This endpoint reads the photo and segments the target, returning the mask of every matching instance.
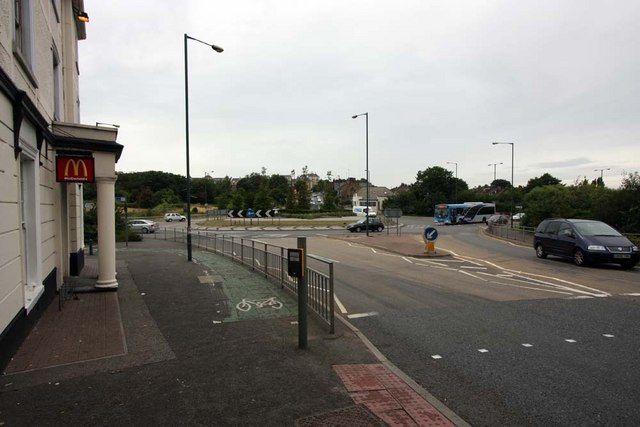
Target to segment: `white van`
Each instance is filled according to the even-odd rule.
[[[376,212],[370,207],[362,206],[354,206],[352,210],[357,216],[361,216],[366,217],[367,213],[367,210],[369,210],[369,217],[374,217],[376,216]]]

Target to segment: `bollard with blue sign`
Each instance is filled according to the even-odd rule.
[[[436,228],[428,226],[424,230],[423,235],[423,239],[425,243],[425,252],[428,254],[432,254],[436,252],[435,247],[435,242],[438,237],[438,232]]]

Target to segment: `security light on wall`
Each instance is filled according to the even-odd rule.
[[[83,12],[77,11],[76,14],[78,21],[85,23],[89,22],[89,17],[87,13],[85,12]]]

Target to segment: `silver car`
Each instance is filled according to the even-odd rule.
[[[149,233],[154,233],[158,229],[158,225],[153,221],[141,219],[132,220],[128,221],[128,228],[134,231],[139,232],[146,234]]]

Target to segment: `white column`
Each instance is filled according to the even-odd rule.
[[[95,287],[100,288],[117,288],[118,284],[116,278],[116,247],[115,224],[115,177],[96,177],[97,195],[98,254],[98,278]]]

